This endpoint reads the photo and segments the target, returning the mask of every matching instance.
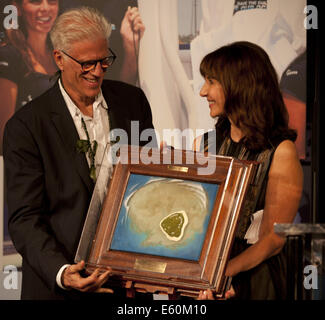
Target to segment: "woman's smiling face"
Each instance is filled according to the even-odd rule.
[[[213,118],[224,114],[225,96],[223,88],[219,81],[215,79],[209,77],[205,77],[205,82],[200,91],[201,96],[206,98],[209,104],[210,112],[210,116],[213,117]]]
[[[48,33],[51,29],[56,18],[58,14],[59,7],[58,0],[22,0],[20,5],[18,7],[20,15],[24,20],[27,33],[31,31],[37,32]]]

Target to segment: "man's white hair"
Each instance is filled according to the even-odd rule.
[[[97,9],[88,7],[73,8],[65,12],[58,17],[50,33],[50,37],[54,49],[68,51],[74,43],[83,41],[92,40],[100,38],[106,39],[108,42],[111,32],[111,25],[104,16]]]

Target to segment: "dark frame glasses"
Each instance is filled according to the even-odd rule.
[[[88,72],[95,69],[97,65],[98,61],[100,63],[103,70],[106,71],[107,68],[113,64],[116,58],[116,56],[114,52],[109,48],[108,48],[111,54],[111,55],[102,59],[98,60],[92,60],[81,62],[71,56],[64,51],[62,50],[60,51],[70,58],[79,64],[80,64],[81,68],[82,68],[83,72]]]

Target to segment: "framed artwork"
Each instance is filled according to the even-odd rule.
[[[98,267],[104,271],[109,266],[112,270],[111,281],[127,288],[131,287],[135,290],[156,293],[178,294],[191,296],[197,295],[199,290],[210,288],[219,296],[223,295],[227,280],[224,274],[245,194],[256,169],[256,163],[240,161],[230,157],[210,156],[190,151],[169,150],[171,162],[165,165],[164,156],[160,151],[150,155],[152,163],[142,163],[138,152],[132,152],[130,146],[123,159],[116,165],[103,203],[94,238],[86,260],[86,269],[89,273]],[[200,170],[209,163],[214,165],[213,173],[203,174]],[[189,157],[195,161],[188,161]]]

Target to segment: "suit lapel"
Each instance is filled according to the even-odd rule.
[[[123,129],[127,132],[128,138],[130,138],[131,130],[131,122],[129,118],[129,115],[124,112],[123,104],[120,100],[118,96],[110,89],[109,85],[104,85],[106,86],[102,88],[103,95],[108,106],[110,130],[117,129]]]
[[[51,114],[51,118],[55,126],[63,144],[67,154],[75,164],[75,167],[79,174],[81,178],[87,187],[91,194],[93,190],[94,184],[89,175],[89,167],[86,158],[85,154],[77,152],[76,145],[79,136],[72,119],[59,88],[58,81],[50,92]]]

